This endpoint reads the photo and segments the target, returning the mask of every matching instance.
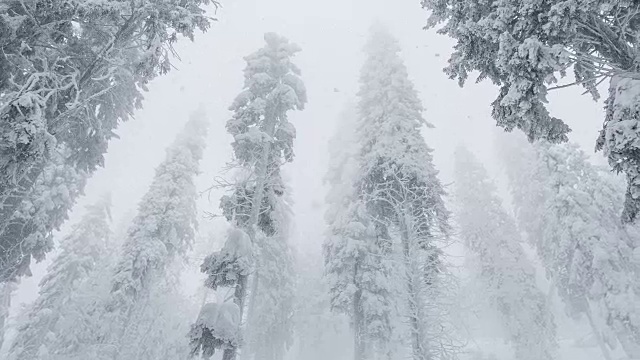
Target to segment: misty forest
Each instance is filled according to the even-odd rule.
[[[0,0],[0,360],[640,360],[640,2],[629,0],[33,0]]]

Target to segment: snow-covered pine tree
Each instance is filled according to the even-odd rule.
[[[220,199],[223,213],[233,226],[223,250],[210,255],[202,265],[202,270],[209,275],[207,285],[214,289],[220,286],[234,288],[233,304],[207,304],[190,333],[193,355],[201,354],[209,358],[217,349],[224,348],[223,360],[235,360],[241,339],[236,336],[240,329],[233,330],[234,337],[230,338],[218,326],[227,326],[213,319],[219,314],[233,312],[239,314],[238,319],[242,319],[246,305],[248,275],[252,268],[259,272],[261,264],[260,251],[286,251],[286,230],[274,210],[284,205],[282,197],[286,190],[281,177],[280,169],[282,164],[293,160],[293,140],[295,136],[295,127],[287,120],[287,113],[291,110],[302,110],[306,101],[306,89],[300,77],[300,71],[290,60],[301,48],[275,33],[267,33],[264,37],[267,45],[246,57],[244,90],[237,96],[230,108],[234,115],[227,123],[227,130],[234,138],[233,144],[234,158],[241,180],[233,186],[233,193]],[[288,287],[290,274],[280,273],[274,283]],[[253,284],[252,289],[259,289],[260,275],[256,275]],[[280,342],[285,340],[279,336],[269,340]],[[280,253],[276,257],[285,260],[288,255]],[[266,289],[271,293],[288,289]],[[257,297],[255,305],[263,301]],[[285,265],[281,270],[286,270],[291,265]],[[256,297],[260,296],[260,292],[255,290]]]
[[[168,150],[165,160],[159,165],[149,189],[140,202],[137,213],[122,247],[120,259],[115,268],[110,299],[107,306],[111,323],[115,328],[110,330],[113,342],[119,344],[126,328],[129,315],[135,312],[145,301],[151,286],[159,282],[165,276],[165,269],[175,257],[185,253],[193,243],[197,222],[197,212],[196,203],[198,195],[194,179],[199,173],[199,164],[206,144],[205,139],[208,126],[206,116],[203,112],[199,111],[192,114],[185,127]]]
[[[596,147],[603,150],[614,170],[623,172],[627,175],[628,186],[622,218],[627,222],[634,221],[640,209],[640,161],[637,126],[639,120],[640,94],[638,39],[640,16],[640,4],[634,1],[602,0],[592,1],[570,0],[553,0],[541,2],[520,1],[440,0],[421,0],[422,6],[431,11],[428,25],[445,24],[438,32],[452,36],[457,42],[446,71],[451,78],[457,78],[462,85],[473,70],[480,73],[479,80],[487,78],[500,86],[499,96],[493,103],[493,115],[498,125],[509,131],[517,127],[525,132],[530,141],[544,139],[555,143],[567,141],[568,126],[561,120],[551,116],[546,107],[546,98],[548,91],[573,85],[582,85],[596,100],[599,96],[596,86],[605,80],[610,79],[609,97],[606,102],[607,114]],[[565,85],[551,87],[569,68],[573,69],[575,82]]]
[[[525,165],[533,167],[529,179],[515,178],[510,179],[513,191],[523,194],[515,202],[519,224],[531,221],[526,215],[541,214],[542,218],[537,222],[541,227],[528,235],[547,271],[547,275],[555,285],[570,314],[586,316],[605,356],[608,352],[607,346],[616,347],[616,338],[631,359],[640,356],[640,299],[640,287],[636,277],[637,271],[632,256],[639,245],[616,216],[622,205],[622,193],[614,182],[604,177],[603,173],[590,164],[586,155],[574,144],[553,145],[547,142],[542,142],[533,149],[535,162]],[[531,180],[542,185],[543,194],[526,195],[529,190],[540,191],[529,186]],[[528,207],[539,208],[533,211],[520,211]],[[531,203],[526,199],[537,199]]]
[[[496,193],[496,188],[489,178],[484,168],[466,148],[460,147],[455,152],[455,174],[457,213],[456,219],[459,226],[459,235],[467,250],[476,260],[477,272],[480,280],[501,317],[504,330],[508,335],[515,351],[515,360],[551,360],[557,357],[557,343],[555,322],[546,301],[545,294],[536,287],[535,269],[526,257],[521,244],[520,234],[513,219],[503,209],[501,200]]]
[[[553,198],[546,203],[545,227],[542,240],[538,247],[542,259],[557,285],[560,294],[573,309],[592,317],[598,318],[608,325],[630,358],[640,358],[640,288],[631,264],[632,246],[637,246],[616,217],[621,202],[613,203],[622,195],[608,181],[604,180],[587,160],[587,156],[574,145],[558,146],[542,143],[539,147],[540,167],[548,173],[547,186],[555,191]]]
[[[447,236],[449,231],[448,214],[443,201],[444,191],[432,162],[432,151],[427,145],[419,130],[424,126],[432,126],[422,116],[423,107],[411,82],[399,53],[400,49],[398,42],[380,25],[374,25],[365,49],[367,57],[360,76],[358,137],[360,162],[356,181],[357,193],[374,222],[377,241],[388,242],[391,249],[394,238],[398,238],[404,265],[404,278],[406,294],[407,317],[414,360],[426,360],[438,356],[429,343],[428,327],[438,327],[427,317],[424,306],[429,299],[425,298],[430,282],[438,277],[441,270],[440,250],[436,246],[437,239]]]
[[[378,240],[372,219],[367,213],[364,205],[357,195],[356,180],[359,159],[356,132],[357,106],[349,104],[340,116],[339,127],[329,145],[330,165],[325,181],[330,187],[326,199],[328,207],[325,217],[328,226],[327,237],[323,245],[325,264],[325,278],[328,284],[331,310],[347,315],[350,319],[354,342],[354,360],[363,360],[371,356],[376,349],[387,353],[392,338],[393,318],[393,272],[388,239]]]
[[[53,357],[56,350],[53,346],[60,336],[67,336],[61,332],[61,323],[66,321],[65,317],[71,308],[78,305],[75,301],[76,293],[95,275],[95,271],[107,251],[109,241],[111,236],[110,223],[111,219],[110,214],[111,201],[109,196],[105,196],[87,208],[82,218],[60,242],[61,252],[48,268],[48,274],[41,280],[39,296],[29,310],[25,323],[19,325],[18,333],[11,347],[10,357],[14,360],[48,359]]]
[[[96,340],[104,336],[102,325],[105,320],[105,301],[109,299],[112,282],[110,277],[119,259],[119,251],[125,237],[127,226],[133,216],[132,214],[128,214],[116,224],[112,226],[114,230],[111,235],[107,248],[102,252],[98,261],[86,281],[79,285],[63,310],[57,325],[57,334],[48,344],[50,350],[47,358],[40,360],[80,360],[89,358],[98,360],[102,359],[112,360]]]
[[[2,248],[0,260],[0,281],[27,274],[31,257],[41,259],[51,248],[49,240],[42,240],[63,221],[84,185],[86,177],[102,164],[107,145],[119,123],[129,119],[135,109],[141,107],[143,91],[152,79],[169,71],[172,45],[180,36],[192,39],[197,30],[206,31],[211,19],[205,15],[205,6],[216,1],[206,0],[168,0],[123,2],[118,0],[94,1],[6,0],[0,6],[0,113],[0,244]],[[52,203],[40,199],[58,191],[58,187],[67,188],[63,199]],[[52,183],[52,171],[70,175],[54,177],[66,181],[43,191],[35,188]]]

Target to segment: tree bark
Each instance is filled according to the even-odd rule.
[[[408,219],[410,213],[403,209],[402,213],[398,215],[402,220],[400,224],[401,237],[403,249],[403,253],[406,269],[407,283],[409,318],[411,329],[411,340],[414,360],[431,360],[424,343],[426,337],[424,333],[422,312],[420,307],[422,303],[419,295],[420,287],[419,281],[416,281],[416,276],[421,272],[416,267],[412,252],[412,240],[410,234],[410,225]]]
[[[592,315],[591,305],[588,299],[585,299],[587,303],[587,307],[586,314],[593,333],[600,348],[603,356],[605,360],[611,360],[611,356],[608,348],[601,336],[600,332],[598,330]]]
[[[246,295],[246,290],[248,278],[246,275],[240,275],[234,293],[234,298],[233,302],[237,305],[240,311],[240,320],[243,316],[244,303]],[[222,360],[235,360],[237,357],[238,347],[235,346],[224,350]]]
[[[255,311],[256,298],[258,290],[259,284],[259,270],[256,269],[253,275],[251,283],[251,289],[249,292],[250,297],[247,306],[246,304],[247,310],[246,320],[248,324]],[[250,360],[249,353],[240,357],[241,360]],[[247,340],[250,347],[251,340]]]
[[[353,311],[354,317],[353,321],[354,345],[354,360],[365,360],[365,356],[366,352],[365,349],[366,345],[364,335],[364,320],[362,312],[362,290],[358,289],[354,294],[353,301]],[[354,286],[355,284],[355,279],[358,273],[358,263],[354,267]]]
[[[9,282],[7,283],[0,284],[0,347],[3,344],[5,335],[6,320],[8,319],[9,314],[9,310],[11,303],[11,296],[15,287],[16,287],[14,283]]]

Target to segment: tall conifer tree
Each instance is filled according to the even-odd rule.
[[[330,167],[325,180],[330,187],[326,200],[329,205],[325,216],[328,226],[327,237],[323,246],[325,261],[325,277],[328,283],[331,307],[333,311],[349,316],[354,340],[354,359],[363,360],[371,356],[375,349],[388,351],[393,325],[393,263],[389,256],[390,248],[376,240],[375,226],[363,203],[358,197],[355,179],[358,169],[359,149],[356,135],[357,113],[355,105],[349,104],[340,116],[339,127],[330,143]]]
[[[204,113],[198,110],[192,116],[167,152],[165,160],[156,168],[155,176],[147,192],[142,199],[138,207],[138,212],[131,225],[122,247],[120,258],[115,267],[110,296],[107,305],[107,321],[109,325],[107,341],[114,343],[116,359],[120,348],[120,343],[126,334],[130,318],[142,308],[148,299],[150,290],[163,281],[166,268],[171,265],[176,257],[185,253],[193,243],[197,226],[197,213],[196,202],[198,195],[194,179],[199,173],[199,164],[206,144],[205,140],[208,124]]]
[[[16,360],[45,359],[53,358],[58,350],[55,346],[61,338],[67,335],[64,331],[66,321],[73,317],[71,313],[73,307],[79,306],[77,299],[77,293],[94,277],[98,275],[94,272],[101,267],[102,259],[106,257],[111,236],[110,223],[110,212],[111,202],[109,197],[105,197],[99,201],[87,207],[83,217],[61,241],[61,252],[48,268],[48,274],[41,280],[39,296],[28,312],[25,323],[19,325],[18,334],[12,345],[11,352],[11,357]]]
[[[608,347],[615,347],[618,341],[630,358],[640,356],[640,307],[633,305],[639,303],[640,285],[637,280],[638,266],[632,257],[638,245],[630,228],[626,227],[615,215],[621,210],[623,191],[610,175],[600,171],[589,162],[587,156],[574,144],[554,145],[543,141],[532,149],[521,147],[522,142],[504,142],[503,153],[507,160],[517,219],[527,233],[529,241],[533,244],[547,271],[547,276],[556,287],[570,314],[586,316],[605,356],[608,352]],[[510,157],[506,152],[514,146],[524,149],[525,158]],[[517,169],[528,168],[527,175],[522,177]]]
[[[527,258],[521,243],[520,234],[513,219],[504,210],[500,199],[496,193],[496,188],[489,178],[484,168],[466,148],[459,147],[455,155],[455,174],[457,213],[457,222],[460,227],[460,236],[467,250],[477,261],[474,269],[498,312],[505,331],[514,347],[515,358],[521,360],[551,360],[557,358],[557,344],[555,323],[544,294],[537,288],[534,267]]]
[[[234,115],[227,123],[227,129],[234,139],[232,146],[240,180],[232,186],[232,194],[222,197],[221,206],[224,215],[233,226],[222,250],[209,256],[202,265],[202,271],[208,274],[207,285],[215,290],[218,286],[234,288],[233,304],[208,304],[203,307],[201,315],[190,333],[193,354],[202,354],[206,357],[212,356],[216,349],[224,349],[223,360],[235,360],[242,340],[239,326],[248,305],[252,326],[258,326],[254,320],[264,315],[271,319],[263,331],[250,330],[255,350],[263,348],[265,359],[280,359],[290,330],[277,325],[287,321],[287,314],[293,310],[288,292],[292,291],[292,263],[287,244],[286,203],[283,199],[286,189],[281,176],[281,164],[294,160],[293,143],[296,128],[288,121],[288,111],[302,110],[306,101],[306,89],[300,77],[300,71],[291,59],[301,48],[275,33],[268,33],[263,37],[267,45],[246,57],[244,89],[236,98],[230,108]],[[253,301],[247,302],[249,274],[255,270],[250,297]],[[279,301],[269,301],[270,296],[283,296]],[[272,272],[275,265],[277,272]]]
[[[408,328],[411,349],[414,360],[424,360],[442,356],[440,343],[445,336],[440,329],[445,327],[440,318],[434,316],[437,310],[427,305],[436,303],[442,280],[443,263],[438,241],[447,237],[450,229],[448,222],[449,213],[445,207],[443,199],[445,193],[432,162],[432,151],[427,145],[420,131],[424,125],[432,127],[422,116],[423,108],[399,54],[400,50],[399,44],[383,26],[377,24],[372,27],[370,37],[365,47],[366,59],[360,75],[360,89],[358,93],[358,107],[357,140],[359,145],[357,170],[354,179],[355,195],[363,207],[361,214],[371,223],[373,232],[369,235],[376,245],[382,258],[393,259],[393,254],[396,249],[403,265],[400,278],[404,287],[403,296],[396,299],[396,304],[401,304]],[[439,334],[433,337],[435,328]]]

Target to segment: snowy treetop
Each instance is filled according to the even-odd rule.
[[[288,122],[286,114],[288,110],[302,110],[307,100],[306,88],[300,77],[300,71],[296,65],[291,62],[291,58],[301,49],[283,37],[273,33],[267,33],[265,36],[266,46],[245,57],[246,65],[244,72],[245,81],[243,90],[236,98],[230,108],[234,113],[233,118],[227,122],[227,129],[235,138],[233,145],[236,158],[242,163],[251,163],[256,161],[264,143],[271,143],[273,153],[276,158],[283,157],[285,161],[291,161],[293,157],[293,140],[296,134],[294,126]]]

